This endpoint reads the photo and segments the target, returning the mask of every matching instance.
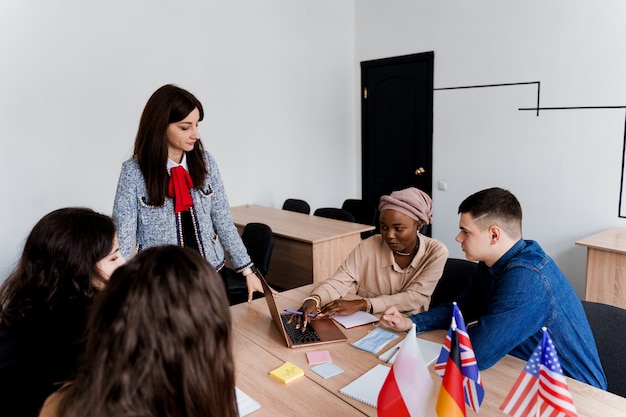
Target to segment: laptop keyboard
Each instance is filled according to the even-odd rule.
[[[291,323],[288,323],[289,319],[289,315],[280,315],[281,319],[284,325],[284,327],[288,335],[294,344],[300,344],[311,343],[320,341],[320,337],[312,328],[312,326],[307,326],[306,330],[303,332],[301,328],[296,330],[297,321],[298,320],[294,318]]]

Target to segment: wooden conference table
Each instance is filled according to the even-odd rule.
[[[288,348],[274,326],[265,300],[263,298],[231,307],[234,331],[234,347],[237,386],[261,404],[261,408],[249,415],[253,417],[272,416],[377,416],[376,409],[338,393],[340,389],[377,364],[382,362],[375,355],[353,347],[350,343],[361,338],[374,328],[372,324],[342,331],[348,336],[348,341],[295,349]],[[485,398],[478,415],[468,409],[467,415],[494,416],[506,416],[498,409],[526,363],[521,360],[507,355],[491,368],[481,372],[485,393]],[[623,416],[626,409],[626,398],[609,393],[567,377],[568,385],[579,416]],[[304,353],[317,350],[328,350],[334,363],[345,371],[326,380],[312,371]],[[306,376],[284,385],[269,376],[268,372],[286,362],[290,361],[304,370]],[[314,285],[309,285],[280,293],[277,299],[278,308],[298,308],[303,298],[307,295]],[[446,332],[441,330],[424,333],[418,336],[442,343]],[[429,367],[437,391],[441,384],[441,379],[434,371],[432,363]],[[401,332],[399,337],[392,342],[381,353],[402,340],[405,333]]]
[[[273,252],[269,270],[267,274],[269,282],[281,288],[288,289],[324,280],[337,270],[346,257],[361,240],[360,234],[366,231],[373,230],[374,226],[331,219],[284,210],[256,205],[244,205],[230,208],[240,234],[247,223],[257,222],[266,224],[272,229],[275,239]]]

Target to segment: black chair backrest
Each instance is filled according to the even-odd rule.
[[[244,227],[241,238],[252,260],[255,265],[263,275],[267,275],[274,246],[274,236],[270,227],[267,224],[251,222]]]
[[[343,203],[341,208],[345,210],[350,212],[358,223],[370,225],[374,225],[376,214],[376,208],[368,204],[364,201],[359,199],[346,199]]]
[[[431,309],[437,306],[454,301],[457,296],[461,294],[468,284],[475,272],[477,263],[463,259],[453,258],[447,258],[442,275],[433,292],[429,308]]]
[[[608,391],[626,398],[626,339],[621,332],[626,326],[626,310],[618,307],[606,304],[588,301],[581,301],[595,339],[600,359],[607,379],[608,387]]]
[[[371,225],[377,227],[377,207],[367,204],[364,200],[358,199],[346,199],[343,203],[341,208],[351,213],[354,217],[356,222],[362,224]],[[376,228],[375,230],[361,233],[361,237],[364,239],[376,233]]]
[[[306,214],[310,214],[310,205],[306,201],[298,199],[293,199],[289,198],[284,201],[282,208],[284,210],[292,211]]]
[[[349,211],[339,208],[326,207],[328,208],[319,208],[314,211],[314,216],[316,216],[334,219],[346,221],[351,222],[355,222],[355,218]]]

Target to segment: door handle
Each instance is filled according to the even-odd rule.
[[[420,167],[415,170],[415,175],[418,176],[419,176],[425,173],[427,171],[422,167]]]

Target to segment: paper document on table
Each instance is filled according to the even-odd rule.
[[[257,410],[261,407],[259,403],[253,399],[239,388],[235,387],[237,405],[238,409],[239,416],[242,417],[247,415]]]
[[[349,315],[333,316],[333,319],[347,329],[379,321],[377,317],[371,314],[364,311],[358,311]]]
[[[440,353],[442,346],[441,344],[417,337],[417,344],[420,350],[424,362],[427,366],[436,360]],[[379,359],[387,363],[393,364],[399,350],[404,340],[395,346],[387,351],[380,355],[379,354]]]

